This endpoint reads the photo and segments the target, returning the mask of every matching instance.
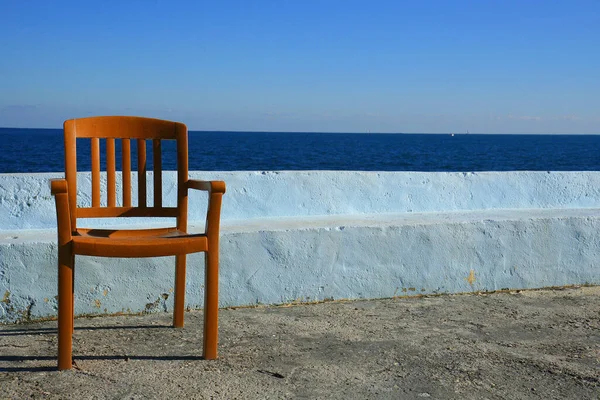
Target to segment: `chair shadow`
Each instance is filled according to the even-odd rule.
[[[0,367],[0,373],[4,372],[5,373],[29,372],[46,372],[57,371],[57,367],[53,367],[45,366],[43,367],[27,367],[23,368],[15,367]]]
[[[174,328],[170,325],[152,325],[112,326],[98,327],[100,326],[79,326],[75,325],[75,331],[82,330],[87,330],[91,331],[100,330],[107,330],[130,329],[165,329]],[[57,328],[23,328],[19,329],[12,329],[0,330],[0,336],[17,336],[25,334],[57,334]]]
[[[21,329],[12,329],[0,330],[0,336],[18,336],[26,334],[46,334],[57,333],[57,328],[33,328],[31,329],[23,328]]]
[[[134,360],[182,361],[193,361],[204,360],[204,356],[157,356],[135,355],[77,355],[73,360],[121,360],[125,361]],[[76,326],[74,331],[81,330],[107,330],[130,329],[173,329],[172,325],[125,325],[123,326],[106,326],[102,327],[96,326]],[[26,334],[48,334],[57,335],[57,328],[22,328],[20,329],[14,329],[0,330],[0,336],[18,336]],[[56,362],[57,356],[28,356],[6,355],[0,355],[0,362],[48,361],[52,361]],[[25,367],[6,367],[0,366],[0,372],[34,372],[57,371],[57,366]]]
[[[206,360],[203,356],[184,355],[178,356],[157,356],[135,355],[79,355],[74,357],[74,361],[81,360],[124,361],[137,360],[172,361],[195,361]],[[6,355],[0,355],[0,362],[48,361],[56,362],[57,358],[56,356],[28,356]],[[0,372],[32,372],[53,371],[57,371],[56,365],[52,366],[28,367],[6,367],[0,366]]]

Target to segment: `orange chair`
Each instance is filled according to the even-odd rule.
[[[184,326],[184,308],[186,255],[195,252],[206,252],[203,355],[205,359],[217,359],[218,323],[218,258],[220,213],[222,196],[225,192],[225,183],[221,181],[197,181],[188,178],[188,139],[186,126],[181,123],[138,117],[122,117],[114,116],[85,118],[69,120],[64,123],[65,163],[65,179],[51,180],[51,191],[55,197],[58,231],[58,369],[63,370],[72,368],[72,347],[75,255],[110,257],[144,257],[175,256],[175,292],[173,326],[179,328]],[[77,218],[97,218],[102,217],[176,217],[176,227],[141,230],[117,230],[78,228]],[[177,207],[165,207],[162,203],[161,140],[175,140],[177,151]],[[91,207],[78,207],[77,202],[77,172],[76,139],[91,139],[92,192],[91,197]],[[188,189],[208,191],[209,198],[205,234],[187,234],[187,225]],[[146,140],[152,140],[153,158],[153,184],[154,188],[153,205],[147,205],[146,164]],[[132,206],[131,191],[131,139],[137,140],[138,204]],[[117,205],[115,143],[116,139],[121,139],[122,159],[122,204]],[[100,139],[105,140],[106,156],[106,206],[101,206],[100,193]]]

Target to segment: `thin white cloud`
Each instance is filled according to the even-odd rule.
[[[582,119],[579,116],[575,115],[562,115],[560,116],[555,116],[548,119],[554,120],[565,121],[578,121]]]
[[[504,116],[490,115],[490,119],[499,121],[503,120],[520,121],[535,121],[539,122],[546,121],[580,121],[582,118],[574,114],[548,116],[544,116],[546,117],[531,115],[521,115],[509,114]]]
[[[520,115],[517,115],[509,114],[506,118],[511,120],[526,121],[541,121],[545,118],[538,116]]]

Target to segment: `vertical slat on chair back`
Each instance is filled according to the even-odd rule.
[[[187,128],[181,123],[138,117],[93,117],[66,121],[64,126],[65,138],[65,173],[68,184],[72,223],[72,229],[76,229],[76,217],[101,217],[142,216],[177,217],[179,226],[183,227],[188,224],[183,217],[187,208],[187,195],[184,187],[188,177],[187,142]],[[162,207],[162,140],[177,140],[178,190],[178,198],[177,207]],[[91,207],[77,207],[77,160],[76,139],[89,138],[91,142],[91,170],[92,180]],[[137,147],[138,205],[132,205],[131,158],[131,139],[136,139]],[[146,179],[147,165],[146,142],[152,140],[153,181],[154,195],[150,206],[147,197],[147,183]],[[121,141],[122,161],[122,204],[117,205],[116,160],[116,141]],[[106,155],[106,206],[102,206],[101,197],[101,170],[100,155],[101,141],[105,141]]]
[[[130,139],[122,139],[122,179],[123,207],[131,207],[131,160]]]
[[[147,159],[146,152],[146,141],[143,139],[137,139],[137,146],[138,154],[137,158],[138,186],[138,207],[143,207],[144,209],[147,205],[147,191],[146,168]]]
[[[91,139],[91,155],[92,189],[92,207],[100,207],[100,151],[99,138],[96,137]]]
[[[116,165],[115,142],[115,138],[106,138],[106,159],[107,181],[107,207],[116,207]]]
[[[153,139],[153,167],[154,201],[154,207],[158,208],[162,206],[162,169],[161,146],[161,140]]]

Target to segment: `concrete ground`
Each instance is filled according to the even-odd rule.
[[[600,286],[568,289],[362,301],[333,302],[311,305],[225,309],[220,314],[220,360],[207,362],[201,358],[202,312],[186,312],[186,329],[170,329],[170,314],[161,313],[145,315],[77,319],[73,345],[77,369],[61,372],[55,371],[56,341],[56,321],[0,327],[0,398],[194,398],[253,399],[257,398],[458,399],[600,399]]]

